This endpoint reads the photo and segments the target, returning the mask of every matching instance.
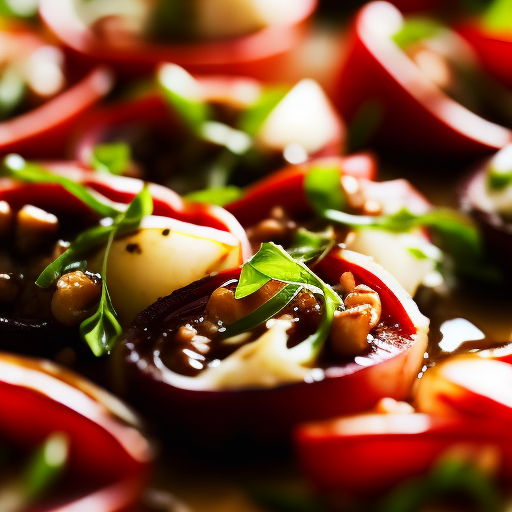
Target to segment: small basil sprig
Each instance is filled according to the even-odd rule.
[[[42,183],[55,184],[59,185],[65,189],[102,217],[114,217],[121,212],[109,204],[107,199],[92,191],[86,187],[66,177],[51,173],[42,167],[35,163],[25,161],[20,155],[14,154],[10,154],[4,158],[2,169],[3,173],[11,178],[29,183]]]
[[[120,175],[127,170],[131,161],[131,150],[128,144],[119,142],[121,143],[100,144],[96,145],[93,149],[90,162],[92,168],[98,172],[109,174]]]
[[[384,499],[379,506],[375,507],[376,512],[416,512],[430,503],[438,502],[440,498],[457,496],[466,498],[465,502],[469,502],[478,512],[498,512],[500,508],[500,495],[496,485],[488,475],[478,468],[465,461],[460,461],[453,459],[448,459],[439,461],[426,475],[408,480],[391,491]]]
[[[218,121],[215,116],[215,112],[201,96],[198,83],[191,75],[182,68],[173,64],[169,64],[161,68],[158,78],[160,88],[172,111],[178,114],[184,123],[195,137],[196,141],[212,143],[224,148],[208,170],[207,188],[222,188],[229,184],[233,171],[241,159],[248,158],[248,154],[254,149],[255,143],[254,138],[263,123],[270,113],[284,97],[289,90],[282,88],[269,88],[264,91],[256,102],[241,114],[240,118],[234,127]]]
[[[235,293],[235,298],[240,299],[248,296],[259,290],[271,280],[278,281],[286,285],[264,304],[250,314],[227,327],[224,336],[230,337],[252,329],[265,322],[284,308],[295,298],[300,291],[307,290],[324,301],[324,313],[318,329],[299,345],[291,350],[298,360],[304,363],[310,363],[314,361],[322,347],[329,334],[335,310],[344,309],[343,301],[330,286],[325,283],[308,268],[303,262],[294,260],[283,248],[272,243],[263,243],[260,249],[249,261],[244,264]]]
[[[242,189],[236,186],[225,186],[227,187],[205,189],[190,193],[183,197],[187,200],[223,206],[239,199],[244,195]]]
[[[107,244],[103,258],[102,271],[102,292],[97,311],[80,325],[80,333],[82,337],[89,345],[95,355],[100,356],[110,351],[122,330],[119,323],[108,292],[106,280],[108,254],[113,240],[118,235],[128,233],[135,230],[144,216],[151,215],[153,208],[152,198],[147,187],[144,187],[128,206],[127,210],[118,214],[111,222],[104,225],[95,226],[81,233],[64,253],[45,268],[36,281],[37,286],[48,287],[61,276],[63,272],[74,267],[72,265],[81,266],[84,254],[106,243]]]
[[[322,233],[318,233],[312,232],[302,227],[300,227],[294,235],[291,246],[286,251],[296,260],[307,262],[314,260],[319,261],[335,244],[335,237],[332,228]]]
[[[429,228],[436,242],[444,252],[450,255],[454,262],[459,274],[493,280],[497,278],[495,270],[482,264],[483,254],[483,245],[480,234],[473,224],[466,217],[454,210],[446,208],[435,208],[423,213],[415,214],[405,207],[393,213],[373,216],[365,215],[356,215],[345,212],[347,201],[341,185],[339,170],[334,168],[315,167],[310,170],[306,176],[304,184],[305,195],[313,210],[321,217],[329,221],[356,229],[374,228],[398,233],[424,227]]]
[[[54,488],[61,478],[65,470],[69,457],[69,439],[66,433],[60,432],[55,432],[45,439],[41,445],[37,448],[23,467],[6,481],[0,482],[0,510],[8,510],[12,512],[20,512],[26,510]]]

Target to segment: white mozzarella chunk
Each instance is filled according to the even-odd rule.
[[[441,255],[439,249],[431,244],[422,235],[409,233],[394,233],[387,231],[375,229],[361,229],[350,235],[347,241],[347,246],[350,250],[370,256],[396,278],[401,285],[410,295],[414,295],[418,287],[423,281],[434,269],[436,260],[440,259]],[[425,257],[419,256],[421,252]]]
[[[339,131],[339,124],[337,116],[331,104],[324,91],[316,81],[309,79],[303,79],[293,87],[278,105],[274,108],[265,121],[256,137],[259,145],[265,148],[282,151],[288,146],[292,144],[300,146],[309,154],[313,154],[328,144]]]
[[[267,331],[255,341],[242,346],[222,361],[216,366],[209,367],[196,377],[186,377],[167,370],[164,374],[169,383],[181,388],[201,390],[218,390],[260,388],[271,388],[286,384],[308,380],[312,374],[324,373],[319,369],[315,369],[303,366],[293,351],[287,348],[288,335],[286,331],[292,326],[288,320],[271,320]],[[315,374],[315,379],[321,378]]]
[[[211,228],[199,226],[164,217],[149,216],[144,218],[137,232],[114,240],[108,257],[107,274],[108,287],[114,307],[123,325],[128,325],[138,313],[160,298],[209,274],[239,265],[242,261],[240,242],[229,233]],[[89,267],[97,272],[100,268],[103,254],[99,254],[89,263]]]

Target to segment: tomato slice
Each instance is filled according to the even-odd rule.
[[[295,432],[295,447],[299,464],[305,474],[311,481],[324,490],[339,491],[364,497],[389,490],[406,479],[423,474],[431,469],[440,458],[456,451],[468,458],[492,447],[502,456],[497,469],[502,478],[510,482],[512,476],[511,443],[506,429],[492,421],[482,418],[443,417],[436,414],[417,413],[403,414],[395,413],[383,414],[371,413],[343,417],[322,422],[300,425]]]
[[[378,2],[371,2],[363,7],[356,16],[347,58],[338,78],[335,101],[344,119],[349,123],[359,114],[366,110],[380,123],[374,137],[379,146],[388,149],[393,148],[401,152],[455,156],[486,154],[502,147],[511,140],[512,134],[510,130],[481,118],[445,95],[437,86],[421,73],[419,69],[390,38],[403,21],[399,10],[391,5]]]
[[[298,0],[293,19],[287,24],[273,25],[248,35],[220,41],[204,43],[200,42],[184,44],[158,44],[138,39],[125,46],[107,43],[100,38],[85,24],[77,16],[71,0],[43,0],[40,4],[40,13],[43,20],[50,29],[66,46],[76,61],[88,64],[95,63],[103,63],[108,64],[125,77],[149,75],[160,62],[172,62],[182,66],[194,73],[239,75],[250,76],[267,81],[275,80],[277,76],[283,76],[283,65],[288,65],[287,58],[293,48],[305,37],[308,21],[317,6],[317,0]]]
[[[70,484],[59,496],[48,497],[44,512],[55,512],[73,509],[78,511],[113,512],[127,509],[136,502],[147,479],[151,463],[154,457],[153,449],[147,440],[139,431],[140,425],[136,416],[117,399],[84,379],[49,362],[9,355],[0,354],[0,402],[2,406],[2,414],[0,418],[0,438],[23,449],[32,450],[51,434],[57,431],[66,433],[70,440],[70,453],[66,471]]]
[[[195,377],[187,377],[177,374],[166,367],[161,357],[166,343],[159,335],[163,332],[174,331],[185,322],[203,313],[211,293],[223,283],[237,281],[240,269],[223,272],[194,283],[158,301],[139,315],[123,338],[116,356],[122,369],[125,395],[149,415],[156,416],[174,427],[186,429],[188,433],[200,431],[201,439],[216,437],[226,440],[236,433],[244,432],[259,438],[282,438],[295,425],[302,421],[327,418],[337,414],[346,414],[366,410],[385,395],[401,399],[408,396],[423,360],[428,322],[420,313],[410,297],[391,276],[367,257],[336,249],[315,268],[320,276],[330,282],[337,282],[344,271],[353,271],[357,284],[366,283],[379,291],[383,305],[384,331],[398,329],[401,341],[388,342],[384,334],[372,350],[339,364],[325,368],[323,378],[310,382],[303,381],[269,388],[257,387],[228,389],[211,387]],[[204,418],[209,418],[209,429],[203,430]]]

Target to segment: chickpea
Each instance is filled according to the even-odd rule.
[[[49,240],[57,233],[59,225],[58,220],[56,216],[32,205],[26,205],[16,214],[16,224],[15,228],[16,244],[19,250],[25,253],[29,253],[40,245]]]
[[[101,290],[101,285],[89,277],[81,271],[76,271],[63,275],[57,282],[57,288],[52,298],[51,305],[51,310],[53,315],[57,321],[65,325],[72,326],[77,325],[91,314],[90,309],[100,300]]]

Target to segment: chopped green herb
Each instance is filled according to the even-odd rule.
[[[306,262],[313,260],[319,261],[335,244],[335,237],[332,228],[322,233],[315,233],[307,230],[301,227],[296,232],[293,238],[291,247],[286,250],[294,259]]]
[[[131,150],[129,145],[125,143],[112,143],[110,144],[99,144],[94,147],[91,158],[91,166],[98,172],[109,174],[120,175],[127,170],[131,161]]]
[[[309,203],[315,211],[320,212],[330,209],[344,211],[348,205],[346,196],[341,185],[341,178],[339,169],[332,167],[315,166],[306,173],[304,180],[304,189],[306,197]]]
[[[291,349],[297,358],[304,363],[311,363],[317,356],[329,334],[334,312],[338,309],[344,309],[343,301],[330,286],[325,283],[317,276],[302,262],[294,260],[283,248],[272,243],[263,243],[261,248],[243,267],[235,293],[237,299],[245,297],[257,291],[272,279],[292,286],[283,288],[281,296],[272,302],[276,295],[269,301],[270,305],[258,308],[251,316],[238,322],[246,321],[254,327],[268,320],[268,312],[284,303],[288,297],[304,288],[323,300],[324,304],[324,314],[318,330],[297,346]]]
[[[497,153],[494,156],[490,162],[486,171],[487,180],[487,184],[490,189],[495,191],[504,189],[505,188],[512,183],[512,145],[507,145]]]
[[[128,206],[125,212],[119,213],[110,224],[91,227],[80,234],[65,252],[45,268],[36,281],[37,285],[44,288],[49,286],[55,281],[66,271],[83,266],[83,255],[89,251],[107,243],[103,259],[102,272],[102,293],[97,311],[89,318],[83,321],[80,327],[80,333],[95,355],[99,356],[110,351],[121,332],[120,326],[108,292],[106,281],[106,267],[109,251],[114,237],[120,234],[125,234],[135,230],[144,216],[151,215],[153,208],[153,203],[148,188],[144,187]]]
[[[498,491],[491,478],[476,467],[466,462],[449,459],[440,462],[425,476],[412,479],[403,483],[389,493],[378,508],[376,512],[416,512],[428,504],[443,497],[456,496],[460,499],[465,498],[477,510],[481,512],[497,512],[500,508],[500,499]]]
[[[465,216],[454,210],[443,208],[432,209],[424,213],[418,214],[412,212],[405,207],[394,213],[374,216],[351,214],[341,210],[324,206],[340,201],[332,191],[333,184],[327,187],[326,183],[334,183],[339,170],[314,168],[309,171],[307,176],[312,175],[305,182],[305,193],[310,202],[311,206],[321,218],[356,229],[366,229],[370,228],[379,229],[395,232],[407,232],[415,228],[428,228],[436,244],[451,257],[459,274],[474,277],[493,280],[498,277],[494,269],[482,263],[483,257],[483,245],[480,234],[471,221]],[[322,181],[323,176],[329,176],[328,180]]]
[[[509,0],[494,0],[487,9],[483,17],[484,26],[489,30],[496,33],[508,34],[508,35],[512,34],[512,2]]]
[[[4,174],[14,179],[30,183],[50,183],[57,184],[61,186],[94,211],[103,217],[114,217],[120,213],[119,210],[110,205],[108,200],[99,194],[76,182],[66,177],[51,173],[42,167],[35,163],[25,161],[21,156],[14,154],[7,155],[3,162],[2,170]]]
[[[264,90],[256,102],[243,112],[238,122],[238,129],[253,137],[257,134],[264,122],[277,105],[283,100],[290,90],[290,87],[269,87]]]
[[[65,469],[69,453],[69,438],[65,433],[59,432],[55,432],[49,436],[33,455],[23,474],[23,489],[27,502],[33,502],[55,485]]]
[[[0,78],[0,119],[7,119],[21,104],[25,96],[26,86],[23,75],[16,69],[9,65],[5,70],[2,71]]]
[[[379,127],[384,117],[385,111],[385,106],[380,100],[371,98],[363,103],[357,110],[352,118],[348,127],[348,136],[347,145],[351,153],[365,148]]]
[[[197,92],[199,86],[196,81],[189,73],[179,66],[173,64],[169,64],[163,67],[159,75],[158,80],[161,89],[170,106],[179,114],[181,118],[193,133],[199,135],[202,130],[203,124],[212,119],[213,115],[210,108]]]
[[[186,200],[223,206],[239,199],[243,196],[243,191],[241,188],[234,186],[227,186],[220,188],[211,188],[190,193],[185,196]]]
[[[403,49],[412,44],[435,37],[442,31],[446,29],[438,22],[432,19],[426,18],[410,18],[405,20],[400,29],[392,36],[392,40],[401,48]]]

